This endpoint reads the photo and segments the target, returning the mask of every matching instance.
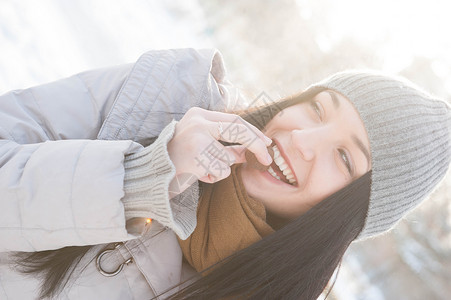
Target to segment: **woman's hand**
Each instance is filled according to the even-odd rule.
[[[181,120],[177,123],[173,137],[168,144],[168,149],[169,155],[176,169],[176,176],[192,177],[190,181],[196,179],[207,183],[211,183],[219,181],[229,176],[231,172],[230,166],[236,163],[242,163],[246,161],[245,156],[245,152],[246,148],[253,152],[261,163],[265,165],[269,165],[273,161],[267,150],[267,146],[271,145],[271,140],[265,136],[262,132],[239,116],[234,114],[206,110],[198,107],[193,107],[187,111]],[[238,143],[242,145],[225,146],[219,142],[219,140],[232,143]],[[219,129],[221,121],[223,131],[221,135]]]

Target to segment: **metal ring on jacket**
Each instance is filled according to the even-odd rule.
[[[113,249],[107,249],[101,252],[97,255],[96,262],[96,266],[98,270],[102,275],[107,277],[111,277],[115,276],[121,272],[124,266],[129,264],[133,262],[133,258],[131,257],[125,261],[121,264],[119,266],[115,271],[109,272],[102,269],[101,264],[101,260],[104,255],[115,250],[119,248],[124,243],[120,242],[122,243],[116,243]]]

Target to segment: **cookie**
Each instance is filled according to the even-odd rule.
[[[260,171],[265,171],[270,167],[260,163],[256,157],[253,152],[252,152],[247,149],[245,153],[245,157],[247,162],[251,167],[256,169]],[[274,152],[271,146],[270,145],[267,149],[272,158],[273,156],[274,158]]]

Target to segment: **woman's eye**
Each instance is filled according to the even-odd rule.
[[[352,167],[348,154],[342,149],[337,150],[339,151],[340,156],[344,163],[348,171],[351,176],[353,175],[352,168]]]
[[[313,101],[312,100],[311,105],[314,111],[318,116],[319,119],[322,120],[323,112],[322,113],[322,108],[321,104],[317,101]]]

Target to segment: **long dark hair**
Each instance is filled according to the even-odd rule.
[[[205,276],[194,282],[172,296],[171,299],[217,299],[222,298],[243,299],[316,299],[324,289],[350,243],[355,239],[363,228],[369,203],[371,171],[321,202],[297,219],[285,225],[274,233],[249,247],[238,252],[203,272]],[[30,253],[17,253],[15,261],[24,273],[40,275],[42,280],[40,298],[56,296],[66,284],[76,265],[92,246],[72,246],[60,249]],[[308,101],[322,89],[309,89],[309,90],[278,102],[235,113],[261,130],[274,115],[285,108],[304,101]]]
[[[358,235],[362,229],[368,208],[370,188],[371,173],[370,171],[352,183],[319,203],[303,215],[272,234],[247,248],[236,253],[207,270],[208,274],[175,294],[170,299],[258,299],[316,299],[322,293],[333,274],[348,246]]]

